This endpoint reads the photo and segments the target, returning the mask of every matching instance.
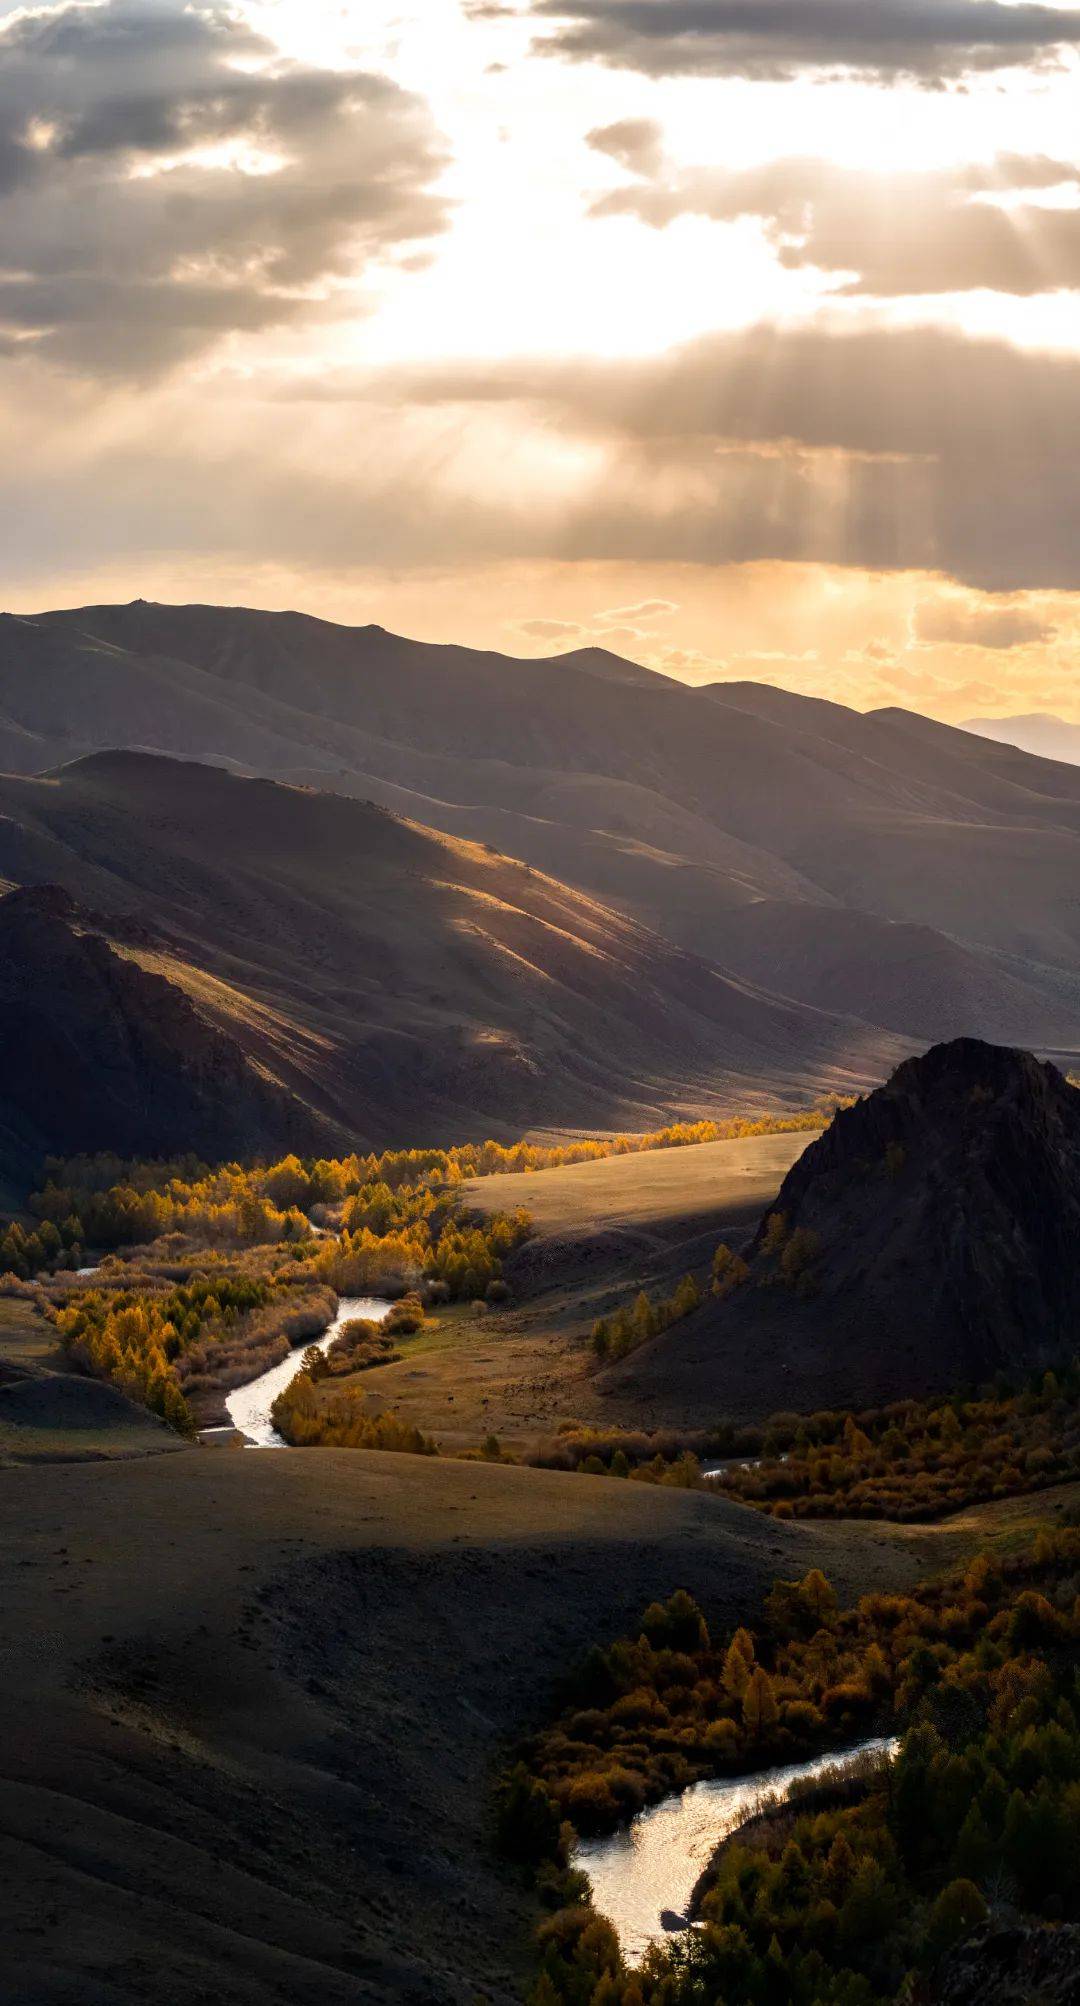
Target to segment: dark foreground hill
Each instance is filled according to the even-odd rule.
[[[542,661],[407,640],[375,626],[347,628],[298,614],[138,602],[0,619],[0,764],[29,774],[107,746],[153,749],[352,795],[527,861],[745,980],[925,1041],[967,1032],[1050,1051],[1080,1048],[1080,913],[1072,893],[1080,870],[1080,771],[895,709],[866,714],[747,682],[693,689],[593,648]]]
[[[0,901],[0,1172],[15,1179],[32,1172],[46,1153],[66,1154],[107,1148],[125,1154],[153,1156],[192,1152],[211,1159],[315,1146],[320,1128],[309,1110],[256,1072],[236,1042],[201,1017],[181,989],[116,953],[104,940],[79,929],[75,905],[58,887],[14,891]]]
[[[847,1406],[981,1383],[999,1371],[1015,1378],[1074,1354],[1080,1320],[1080,1094],[1052,1067],[1023,1052],[963,1039],[903,1063],[886,1085],[838,1116],[792,1167],[748,1249],[749,1279],[630,1357],[608,1375],[611,1389],[707,1417],[736,1405],[747,1411]]]
[[[95,1466],[0,1469],[0,1582],[4,1702],[10,1729],[0,1740],[0,1850],[7,1898],[0,1906],[0,2003],[12,2006],[477,2006],[515,2006],[529,1989],[533,1900],[493,1850],[492,1785],[509,1747],[550,1710],[552,1685],[593,1643],[622,1635],[656,1593],[684,1584],[719,1624],[751,1619],[775,1575],[822,1565],[843,1595],[909,1586],[916,1571],[912,1540],[864,1542],[845,1527],[783,1527],[711,1496],[496,1465],[346,1450],[249,1454],[196,1450]]]
[[[59,884],[135,962],[183,987],[201,1014],[350,1142],[419,1143],[521,1133],[533,1126],[648,1128],[681,1113],[707,1113],[763,1099],[804,1102],[814,1090],[863,1086],[882,1076],[904,1048],[901,1041],[845,1018],[766,994],[558,881],[476,844],[445,838],[356,799],[234,776],[199,764],[130,753],[100,754],[41,779],[0,777],[0,876],[24,885]],[[80,984],[69,984],[64,1010],[78,1015]],[[201,1147],[197,1122],[185,1146]],[[114,1141],[102,1126],[95,1145]]]

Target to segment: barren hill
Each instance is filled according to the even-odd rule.
[[[1018,1050],[961,1039],[903,1063],[885,1085],[837,1117],[791,1168],[749,1248],[750,1278],[724,1300],[711,1299],[699,1312],[629,1357],[607,1375],[610,1389],[707,1417],[734,1405],[756,1412],[866,1403],[981,1383],[1001,1370],[1014,1379],[1072,1356],[1080,1323],[1080,1094],[1053,1068]]]
[[[179,988],[116,954],[104,940],[78,929],[76,910],[63,892],[53,888],[15,892],[0,900],[0,1168],[7,1177],[33,1171],[44,1154],[114,1149],[121,1154],[159,1155],[191,1151],[211,1159],[315,1145],[326,1130],[301,1103],[259,1075],[234,1040],[202,1018]]]
[[[535,1125],[643,1127],[671,1117],[766,1099],[805,1101],[809,1088],[845,1088],[880,1077],[901,1048],[896,1040],[851,1020],[779,999],[728,976],[577,890],[478,845],[442,837],[355,799],[236,776],[198,764],[120,752],[94,756],[44,778],[0,777],[0,876],[24,884],[57,884],[99,916],[100,928],[128,958],[183,987],[203,1014],[344,1135],[384,1142],[453,1139],[490,1132],[516,1134]]]
[[[377,627],[346,628],[298,614],[138,603],[0,619],[0,757],[24,773],[110,745],[155,749],[351,794],[528,861],[742,978],[917,1036],[971,1031],[1055,1050],[1080,1049],[1080,915],[1072,893],[1080,862],[1080,771],[895,709],[866,715],[751,683],[691,689],[597,649],[540,661],[409,641]],[[892,926],[930,929],[913,954],[883,931]],[[904,978],[883,998],[878,973],[882,955]],[[851,914],[839,959],[830,916]]]

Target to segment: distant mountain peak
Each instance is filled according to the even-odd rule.
[[[1035,711],[1011,716],[971,718],[965,721],[960,729],[986,739],[1011,746],[1038,757],[1070,764],[1080,764],[1080,725],[1049,712]]]

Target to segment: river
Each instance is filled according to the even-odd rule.
[[[304,1344],[291,1350],[285,1359],[248,1383],[234,1389],[226,1396],[225,1405],[233,1426],[245,1436],[250,1447],[284,1448],[288,1446],[273,1427],[271,1413],[273,1402],[298,1372],[303,1354],[311,1345]],[[340,1300],[335,1318],[320,1338],[311,1340],[322,1353],[326,1351],[346,1323],[361,1317],[380,1324],[392,1306],[388,1300],[377,1298],[345,1298]]]
[[[892,1755],[898,1744],[893,1738],[880,1738],[800,1764],[741,1777],[705,1780],[641,1812],[629,1828],[605,1837],[579,1842],[572,1863],[588,1875],[594,1908],[614,1924],[624,1956],[630,1965],[639,1964],[652,1944],[669,1938],[660,1918],[666,1911],[683,1918],[698,1880],[719,1844],[751,1819],[769,1796],[784,1796],[794,1782],[850,1769],[866,1755]]]

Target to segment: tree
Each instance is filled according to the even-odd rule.
[[[543,1784],[531,1776],[524,1764],[518,1763],[506,1779],[499,1794],[497,1812],[497,1827],[500,1846],[508,1856],[524,1864],[536,1866],[542,1860],[560,1857],[561,1823],[558,1808]]]
[[[855,1875],[840,1910],[838,1924],[838,1940],[844,1950],[857,1950],[885,1939],[894,1926],[898,1911],[897,1895],[881,1864],[872,1855],[864,1855],[859,1860]]]
[[[744,1722],[748,1732],[756,1741],[763,1738],[770,1727],[774,1725],[778,1716],[778,1707],[772,1681],[767,1672],[760,1666],[755,1666],[749,1676],[742,1695],[742,1709]]]
[[[744,1693],[755,1661],[755,1654],[753,1641],[748,1631],[740,1626],[734,1634],[725,1656],[722,1677],[725,1690],[731,1697],[738,1698]]]
[[[657,1333],[658,1321],[654,1307],[645,1291],[640,1290],[635,1300],[632,1312],[632,1321],[634,1340],[638,1343],[644,1342]]]
[[[978,1887],[969,1879],[960,1878],[952,1881],[938,1895],[930,1914],[928,1933],[929,1948],[942,1953],[972,1933],[987,1917],[987,1904]]]
[[[762,1253],[768,1257],[778,1255],[784,1246],[788,1236],[788,1220],[785,1212],[772,1212],[768,1217],[762,1242]]]
[[[819,1235],[808,1227],[797,1227],[783,1245],[780,1257],[780,1269],[787,1286],[794,1288],[801,1282],[805,1283],[821,1255],[821,1243]]]
[[[700,1306],[701,1293],[693,1274],[687,1274],[681,1280],[670,1303],[671,1321],[677,1321],[689,1315]]]

